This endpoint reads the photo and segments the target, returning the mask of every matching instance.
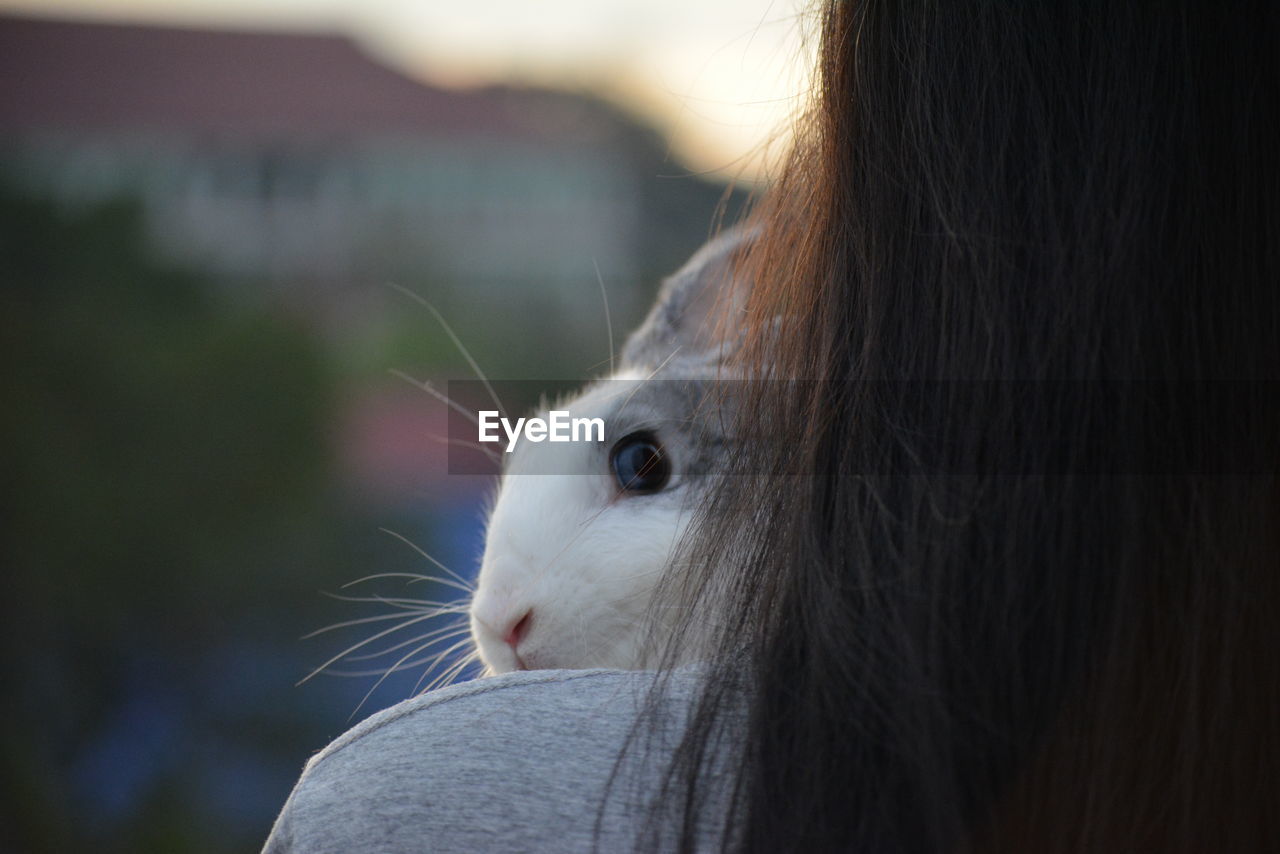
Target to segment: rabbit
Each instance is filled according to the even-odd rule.
[[[609,429],[603,443],[537,444],[522,442],[508,454],[486,529],[483,557],[469,611],[471,634],[488,674],[537,669],[642,669],[655,663],[646,643],[650,602],[659,579],[676,556],[694,510],[708,493],[729,449],[728,425],[733,422],[731,396],[718,393],[733,376],[727,362],[735,337],[716,333],[719,319],[743,304],[746,286],[733,272],[753,235],[741,228],[726,231],[701,248],[680,270],[666,280],[648,317],[626,342],[616,372],[554,408],[603,418]]]

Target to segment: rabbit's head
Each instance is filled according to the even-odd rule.
[[[509,453],[488,525],[484,555],[470,611],[472,635],[490,671],[563,668],[640,668],[652,663],[644,645],[655,618],[649,608],[656,584],[675,558],[694,511],[706,495],[729,449],[732,402],[720,390],[732,376],[726,363],[735,335],[723,333],[745,296],[742,283],[732,275],[734,263],[748,241],[747,233],[731,230],[702,248],[680,271],[667,279],[646,321],[627,341],[616,373],[549,409],[567,411],[575,418],[601,418],[605,426],[604,442],[519,443]]]

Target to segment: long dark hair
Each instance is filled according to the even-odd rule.
[[[734,792],[725,845],[739,851],[1280,851],[1280,639],[1280,495],[1276,381],[1280,379],[1280,108],[1280,21],[1270,4],[890,1],[831,2],[824,15],[817,108],[802,131],[793,164],[759,212],[761,247],[746,266],[753,280],[745,367],[758,381],[744,408],[744,433],[766,424],[776,440],[751,443],[700,520],[692,568],[667,581],[667,594],[693,606],[685,632],[716,625],[709,677],[664,793],[659,814],[682,821],[688,848],[711,790]],[[708,753],[733,743],[730,781],[712,777]],[[777,381],[808,379],[778,395]]]

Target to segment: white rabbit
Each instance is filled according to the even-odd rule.
[[[645,647],[648,609],[656,583],[673,559],[694,511],[728,450],[729,403],[712,390],[712,381],[730,379],[724,361],[730,348],[717,323],[743,297],[743,286],[732,277],[734,263],[749,242],[749,233],[733,229],[707,244],[678,272],[667,279],[648,318],[627,341],[616,373],[551,409],[568,410],[575,417],[602,417],[607,426],[604,443],[518,443],[507,458],[497,497],[488,522],[484,555],[470,609],[471,632],[488,672],[560,668],[641,668],[653,663]]]

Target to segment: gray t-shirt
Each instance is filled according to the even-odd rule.
[[[415,697],[375,715],[354,727],[311,759],[276,822],[263,854],[456,851],[461,852],[627,852],[643,830],[658,832],[668,848],[676,822],[654,821],[649,806],[687,719],[688,706],[700,683],[696,673],[668,673],[653,716],[648,716],[632,749],[622,752],[655,682],[655,673],[598,671],[526,671],[462,684]],[[699,812],[699,848],[716,849],[727,799],[715,795]]]

